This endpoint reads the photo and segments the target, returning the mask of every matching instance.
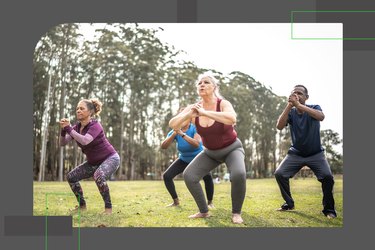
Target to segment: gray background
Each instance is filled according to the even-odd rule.
[[[1,162],[0,249],[44,249],[44,236],[5,236],[4,231],[4,218],[10,216],[31,216],[33,208],[32,149],[32,58],[35,45],[44,33],[57,24],[69,22],[260,22],[290,22],[290,11],[295,10],[344,10],[375,10],[374,1],[304,0],[295,1],[285,0],[192,0],[193,6],[184,6],[183,0],[105,0],[66,0],[62,1],[42,0],[27,1],[13,0],[4,0],[0,2],[1,38],[0,54],[1,72],[0,105],[2,113],[0,125],[1,137]],[[123,248],[130,249],[185,249],[198,248],[227,249],[232,248],[287,249],[348,248],[374,245],[372,225],[374,221],[374,164],[370,160],[371,151],[374,147],[372,97],[373,93],[375,61],[375,47],[373,41],[344,41],[344,162],[345,166],[344,195],[344,228],[336,228],[174,228],[84,228],[79,231],[73,230],[72,236],[49,236],[48,249],[78,249],[78,232],[81,236],[81,249]],[[343,22],[354,29],[367,29],[361,23],[356,26],[356,20],[350,19]],[[339,15],[334,15],[330,21],[338,22]],[[322,17],[317,21],[328,21]]]

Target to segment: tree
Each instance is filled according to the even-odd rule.
[[[343,172],[343,156],[334,149],[334,146],[341,145],[342,141],[340,138],[338,133],[330,129],[326,129],[328,130],[321,130],[321,135],[322,145],[325,149],[326,156],[329,163],[331,167],[332,172],[335,174],[342,174]]]

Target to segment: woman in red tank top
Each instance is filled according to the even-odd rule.
[[[204,218],[209,217],[208,209],[202,189],[199,182],[202,177],[222,163],[226,163],[231,176],[232,190],[232,223],[242,223],[241,210],[245,195],[246,189],[246,171],[244,161],[244,151],[241,143],[234,128],[236,121],[236,114],[231,103],[223,98],[219,93],[218,82],[214,76],[209,73],[199,75],[196,87],[201,100],[197,103],[190,105],[183,111],[169,121],[170,128],[179,129],[184,122],[189,120],[196,125],[197,131],[201,138],[205,148],[188,166],[184,172],[184,179],[187,186],[194,198],[199,208],[200,212],[190,216],[190,218]]]

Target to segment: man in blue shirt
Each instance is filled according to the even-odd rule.
[[[287,105],[277,121],[277,129],[281,130],[289,124],[290,128],[292,143],[287,155],[276,170],[274,174],[285,202],[277,211],[285,211],[294,209],[294,201],[291,195],[289,183],[289,179],[295,175],[303,166],[307,166],[313,171],[317,178],[322,183],[323,199],[323,214],[328,218],[336,218],[336,214],[334,200],[332,191],[334,184],[334,180],[321,143],[320,136],[320,123],[325,117],[319,105],[306,105],[305,102],[309,97],[307,88],[302,85],[296,85],[289,97]]]

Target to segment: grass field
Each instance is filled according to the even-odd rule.
[[[165,207],[172,201],[162,181],[113,181],[109,182],[113,207],[113,215],[104,215],[100,213],[104,210],[104,204],[95,184],[93,181],[81,181],[88,209],[80,214],[72,215],[74,227],[246,227],[343,227],[343,181],[341,177],[335,177],[334,195],[338,219],[328,219],[321,213],[322,207],[321,202],[322,198],[321,185],[315,178],[291,179],[291,190],[295,203],[295,210],[286,212],[275,211],[283,202],[282,198],[275,179],[255,179],[247,180],[247,190],[242,212],[244,224],[238,225],[231,224],[231,213],[230,182],[223,182],[215,185],[214,202],[215,208],[210,211],[212,217],[204,219],[189,219],[188,216],[198,211],[196,204],[187,189],[183,180],[175,180],[176,189],[182,204],[178,207]],[[77,203],[67,182],[34,182],[34,216],[70,215],[69,209],[74,208]]]

